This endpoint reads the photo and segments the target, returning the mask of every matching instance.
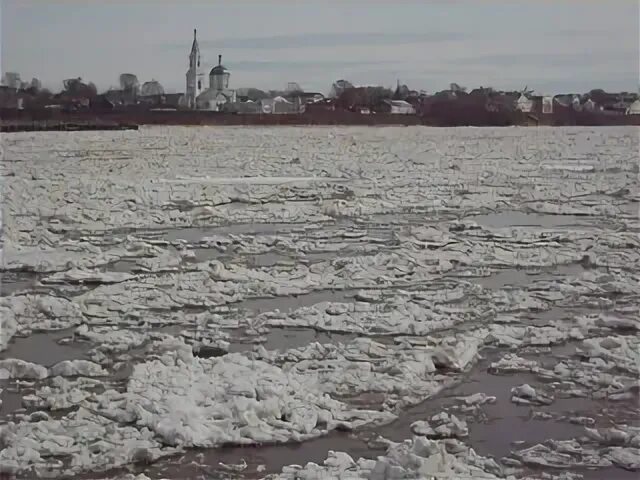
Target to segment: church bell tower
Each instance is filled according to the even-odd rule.
[[[196,107],[196,99],[200,93],[204,90],[204,85],[203,81],[204,75],[201,66],[201,60],[199,47],[197,39],[197,30],[194,28],[194,36],[190,54],[189,55],[189,68],[186,74],[186,103],[188,108],[195,109]]]

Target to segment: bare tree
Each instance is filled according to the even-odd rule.
[[[90,82],[87,86],[87,93],[89,94],[89,98],[93,98],[97,96],[97,89],[96,85],[92,82]]]
[[[63,93],[67,95],[72,97],[91,98],[97,96],[97,89],[95,84],[91,83],[87,84],[83,83],[81,77],[65,79],[63,83],[64,88]]]
[[[42,84],[40,80],[34,77],[31,81],[30,83],[30,87],[36,91],[38,91],[42,88]]]
[[[256,88],[248,88],[246,94],[246,95],[250,100],[255,101],[263,100],[264,99],[269,98],[269,94],[266,92]]]
[[[356,87],[348,88],[341,93],[337,100],[337,105],[342,108],[363,107],[374,107],[380,104],[383,100],[392,98],[393,94],[393,91],[387,88],[380,86],[368,87]]]
[[[370,106],[374,106],[378,104],[384,100],[392,98],[393,94],[392,90],[381,86],[377,86],[373,87],[367,87],[367,93],[368,101]]]

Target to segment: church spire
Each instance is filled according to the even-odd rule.
[[[194,35],[192,47],[191,51],[191,55],[198,54],[199,54],[199,46],[197,40],[197,31],[194,27]]]
[[[191,50],[189,56],[189,68],[186,74],[186,90],[185,92],[186,104],[189,108],[196,109],[196,100],[202,89],[202,78],[200,52],[197,37],[197,31],[194,27],[193,32],[193,41]]]

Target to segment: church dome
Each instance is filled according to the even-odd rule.
[[[230,73],[228,69],[222,65],[222,55],[218,55],[218,65],[214,66],[211,70],[210,72],[210,76],[219,75],[229,74]]]
[[[229,70],[225,67],[222,65],[217,65],[211,69],[210,74],[211,75],[221,75],[227,73],[229,73]]]

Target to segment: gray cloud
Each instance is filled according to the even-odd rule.
[[[630,56],[629,52],[621,51],[616,52],[609,52],[604,55],[595,55],[591,52],[559,53],[552,52],[544,53],[518,53],[478,55],[461,58],[451,59],[446,63],[458,65],[490,66],[503,67],[530,65],[534,65],[542,67],[556,67],[560,66],[569,67],[593,66],[608,60],[623,61],[628,60]],[[633,52],[630,57],[633,58]]]
[[[211,40],[204,39],[199,41],[201,48],[250,49],[277,49],[352,46],[371,46],[369,47],[423,43],[429,43],[453,41],[464,39],[465,35],[459,32],[442,32],[432,31],[425,33],[314,33],[266,36],[262,37],[226,38]],[[175,48],[184,49],[184,43],[166,45],[166,48]]]
[[[349,78],[355,82],[394,85],[398,77],[412,86],[430,89],[445,87],[452,80],[471,88],[476,85],[506,87],[529,85],[546,91],[587,89],[594,85],[609,89],[636,89],[638,81],[638,0],[603,1],[561,0],[534,2],[527,0],[408,0],[394,3],[359,0],[332,2],[328,5],[320,2],[269,0],[234,2],[169,1],[155,2],[132,0],[125,2],[80,2],[73,0],[2,0],[2,65],[5,70],[20,72],[23,78],[39,77],[50,88],[58,89],[63,78],[80,75],[97,83],[101,89],[117,83],[117,75],[125,70],[135,72],[141,80],[156,78],[168,89],[183,90],[193,26],[198,27],[204,62],[215,62],[218,53],[223,53],[225,63],[232,69],[232,86],[281,87],[284,82],[295,79],[305,88],[325,89],[337,78]]]
[[[588,39],[608,37],[611,33],[605,29],[602,30],[593,28],[589,29],[581,28],[558,28],[560,29],[555,29],[545,32],[545,36],[550,37],[568,37],[566,38],[581,37],[579,36],[590,38]]]
[[[234,71],[268,71],[299,70],[310,71],[339,69],[348,67],[352,68],[357,67],[363,67],[379,65],[388,65],[388,62],[380,61],[350,61],[346,60],[336,61],[318,61],[311,60],[307,61],[234,61],[224,64]]]

